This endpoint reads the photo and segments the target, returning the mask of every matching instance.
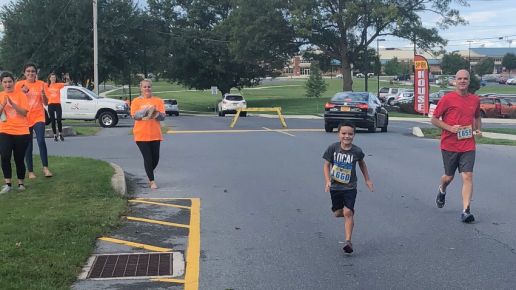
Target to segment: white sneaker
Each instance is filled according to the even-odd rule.
[[[25,191],[26,190],[26,186],[25,188],[24,184],[19,184],[18,186],[18,190],[21,191]]]
[[[6,184],[3,186],[2,187],[0,191],[0,194],[4,194],[10,191],[12,187]]]

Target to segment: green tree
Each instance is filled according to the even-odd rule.
[[[470,75],[470,83],[468,87],[468,91],[471,93],[475,93],[476,91],[480,89],[480,87],[481,87],[479,78],[478,78],[474,74]]]
[[[358,0],[354,1],[340,0],[290,0],[288,8],[288,18],[296,30],[298,38],[301,42],[315,45],[331,58],[341,61],[341,69],[343,73],[343,90],[352,90],[351,66],[367,51],[369,46],[373,44],[376,38],[390,35],[415,41],[421,49],[431,49],[437,45],[443,45],[447,42],[439,36],[436,28],[426,28],[423,24],[419,15],[424,12],[438,13],[442,18],[437,24],[443,28],[453,25],[464,23],[457,10],[450,7],[451,1],[447,0],[414,1],[398,0]],[[459,4],[466,5],[466,1],[459,1]]]
[[[516,69],[516,55],[512,53],[508,53],[503,57],[502,62],[502,64],[509,73],[509,77],[510,75],[512,70],[515,69]]]
[[[92,6],[91,1],[87,0],[70,1],[66,0],[22,0],[5,5],[0,12],[0,18],[4,26],[4,35],[1,41],[1,61],[7,69],[17,74],[21,72],[24,63],[35,62],[40,68],[39,77],[43,79],[52,71],[59,73],[66,72],[70,73],[72,79],[83,84],[93,79],[93,61]],[[132,64],[139,47],[138,41],[134,37],[134,26],[140,14],[132,0],[99,0],[98,4],[99,76],[100,82],[127,70],[127,66]]]
[[[166,77],[191,88],[206,89],[216,85],[222,94],[228,93],[231,88],[240,88],[257,85],[263,77],[277,75],[292,52],[297,49],[292,42],[293,32],[285,19],[282,8],[282,2],[273,0],[258,1],[246,0],[226,0],[190,1],[168,0],[148,0],[149,12],[161,25],[161,33],[167,36],[161,49],[162,57],[166,62],[164,68]]]
[[[328,84],[323,80],[322,75],[317,62],[312,62],[310,66],[310,76],[306,83],[305,84],[306,92],[306,96],[310,98],[313,97],[318,98],[327,90]]]
[[[394,58],[386,62],[384,69],[386,75],[396,75],[401,74],[402,71],[401,64],[395,56]]]
[[[477,65],[476,63],[474,71],[478,74],[482,77],[482,76],[493,72],[494,66],[494,62],[492,59],[488,58],[481,60]]]
[[[453,75],[455,75],[457,71],[461,69],[465,69],[469,70],[469,65],[468,61],[455,52],[450,53],[452,54],[445,54],[442,59],[441,64],[441,68],[444,74]]]

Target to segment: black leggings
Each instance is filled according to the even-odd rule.
[[[0,145],[1,165],[3,173],[5,179],[12,179],[11,156],[13,153],[15,162],[18,180],[24,180],[26,171],[24,160],[26,150],[28,146],[31,141],[29,135],[12,135],[4,133],[0,133]]]
[[[135,141],[142,154],[144,161],[144,165],[146,173],[148,177],[149,181],[154,181],[154,170],[157,166],[159,161],[160,143],[162,141]]]
[[[48,106],[48,110],[52,128],[54,136],[55,134],[56,136],[56,119],[57,121],[57,125],[59,133],[63,132],[62,131],[62,109],[61,104],[49,104]]]

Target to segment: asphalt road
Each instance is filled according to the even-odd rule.
[[[201,252],[200,289],[513,289],[516,284],[516,235],[514,181],[516,174],[516,147],[478,145],[475,173],[475,190],[472,211],[477,219],[476,223],[467,225],[460,222],[460,179],[449,186],[446,206],[442,209],[436,208],[435,197],[442,166],[438,141],[413,137],[410,128],[417,123],[392,121],[387,133],[359,131],[354,143],[363,148],[371,176],[376,188],[375,192],[368,192],[359,173],[359,192],[356,204],[356,220],[353,242],[356,252],[349,256],[343,253],[340,241],[344,240],[343,221],[332,216],[329,194],[323,192],[322,154],[328,145],[337,141],[337,135],[323,132],[289,132],[290,135],[274,131],[230,133],[187,133],[183,131],[228,129],[231,118],[181,116],[166,119],[171,129],[183,133],[166,135],[161,148],[161,159],[156,175],[159,191],[143,191],[138,195],[148,197],[199,197],[201,201]],[[67,138],[65,142],[47,142],[50,155],[76,155],[97,158],[117,163],[133,176],[145,179],[141,157],[127,126],[103,130],[98,136]],[[247,117],[239,120],[235,129],[280,129],[278,119]],[[322,120],[288,120],[289,128],[323,129]]]

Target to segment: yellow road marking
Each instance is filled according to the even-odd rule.
[[[162,206],[178,208],[190,209],[190,207],[188,206],[179,205],[163,203],[157,202],[149,201],[138,199],[132,199],[134,200],[129,200],[129,202],[138,203],[149,204]]]
[[[173,198],[157,197],[147,197],[143,198],[141,197],[137,197],[139,198],[135,198],[135,200],[191,200],[191,198]]]
[[[261,127],[264,129],[268,131],[276,132],[287,135],[293,137],[295,137],[295,135],[291,134],[281,130],[275,130],[265,127]]]
[[[185,290],[198,290],[199,286],[199,270],[200,248],[200,198],[191,198],[192,206],[190,220],[190,226],[187,251],[186,262],[185,287]]]
[[[185,282],[186,281],[181,279],[167,278],[154,278],[150,280],[154,282],[162,282],[177,283],[184,284]]]
[[[260,129],[250,129],[248,130],[171,130],[167,131],[167,134],[185,134],[218,133],[243,133],[266,132],[275,131],[278,132],[324,132],[324,129],[277,129],[273,130],[269,129],[270,130]]]
[[[176,227],[189,228],[189,225],[174,223],[163,221],[149,219],[133,217],[127,216],[126,218],[131,221],[145,222],[148,223],[163,225],[167,226]]]
[[[101,237],[97,239],[104,241],[115,243],[124,245],[136,248],[141,248],[152,251],[159,252],[170,252],[173,250],[169,248],[155,247],[157,246],[155,246],[144,244],[121,240],[113,238],[105,237]]]

